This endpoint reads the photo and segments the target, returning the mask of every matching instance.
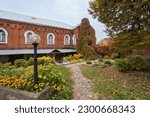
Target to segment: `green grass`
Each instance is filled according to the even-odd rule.
[[[91,80],[93,80],[92,81],[94,85],[93,86],[94,91],[98,93],[99,95],[99,99],[107,99],[123,100],[142,99],[150,99],[150,73],[139,73],[135,72],[131,73],[122,73],[117,71],[113,66],[105,68],[102,68],[94,66],[89,66],[83,65],[82,67],[81,65],[81,70],[84,76],[85,76]]]
[[[57,100],[68,100],[73,98],[72,88],[71,83],[72,85],[71,77],[71,73],[69,69],[62,65],[57,65],[57,68],[60,72],[61,73],[63,74],[63,79],[65,82],[64,87],[64,91],[61,91],[61,92],[57,94],[52,96],[52,99]]]

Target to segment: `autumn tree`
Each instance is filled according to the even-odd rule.
[[[150,49],[150,0],[94,0],[88,3],[90,4],[89,12],[93,17],[98,19],[98,20],[106,25],[106,31],[108,34],[110,36],[114,38],[114,47],[118,50],[124,52],[128,52],[132,50],[133,49]]]

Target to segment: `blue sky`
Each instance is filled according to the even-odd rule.
[[[90,16],[87,10],[89,8],[89,4],[88,1],[90,0],[0,0],[0,9],[14,12],[32,16],[43,18],[50,19],[67,23],[73,26],[74,26],[80,23],[81,19],[85,17],[90,19],[91,25],[92,25],[96,31],[96,36],[98,40],[107,37],[106,33],[104,32],[105,28],[103,24],[99,22],[95,19],[93,19],[91,15]]]

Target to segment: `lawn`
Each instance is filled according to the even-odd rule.
[[[118,100],[137,100],[150,99],[150,72],[139,72],[137,71],[125,73],[120,72],[113,66],[111,66],[103,68],[99,66],[95,66],[83,65],[80,67],[83,74],[85,76],[91,80],[92,80],[93,84],[93,89],[97,94],[98,92],[99,99],[103,99]]]

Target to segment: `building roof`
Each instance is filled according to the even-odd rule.
[[[33,49],[21,49],[23,50],[19,49],[21,50],[0,50],[0,55],[13,55],[28,54],[33,54],[34,53]],[[49,54],[56,50],[61,53],[66,53],[77,52],[77,50],[75,49],[38,49],[37,52],[39,54]]]
[[[77,52],[77,50],[75,49],[55,49],[61,52],[62,53],[66,53]]]
[[[53,27],[68,29],[73,29],[73,27],[65,23],[60,22],[47,19],[40,18],[29,16],[16,13],[6,11],[2,10],[0,10],[0,19],[10,20],[11,21],[15,21],[27,23],[38,25]]]

